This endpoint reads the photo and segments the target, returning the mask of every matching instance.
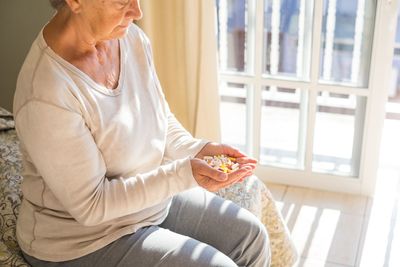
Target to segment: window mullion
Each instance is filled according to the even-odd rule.
[[[225,70],[227,69],[228,55],[228,33],[227,35],[228,29],[228,9],[227,0],[220,0],[219,5],[219,18],[220,22],[219,25],[220,43],[220,47],[219,51],[220,55],[220,69]]]
[[[280,19],[281,5],[281,1],[279,0],[272,0],[272,8],[271,29],[271,45],[270,60],[271,66],[270,71],[271,75],[275,75],[278,73],[279,59],[279,51],[280,29]]]
[[[329,0],[328,3],[328,8],[326,28],[326,32],[324,54],[323,75],[323,79],[326,80],[331,80],[332,70],[334,42],[335,33],[336,15],[336,0]],[[322,17],[323,16],[323,12],[321,12],[320,16]],[[318,50],[313,50],[316,51]]]
[[[253,63],[254,81],[249,92],[249,103],[251,103],[251,107],[249,107],[248,120],[251,124],[249,128],[250,132],[248,136],[250,140],[249,145],[250,151],[248,153],[259,160],[260,150],[261,117],[262,108],[261,107],[262,76],[263,70],[263,59],[264,31],[264,0],[249,0],[249,12],[249,16],[254,24],[252,28],[253,30],[251,35],[248,36],[255,42],[252,46],[254,59]]]
[[[352,66],[351,75],[351,82],[356,83],[358,82],[360,66],[361,62],[361,57],[362,43],[364,27],[365,3],[365,0],[358,0],[358,4],[357,11],[355,27],[354,41],[353,54]]]
[[[313,34],[312,47],[312,52],[313,50],[311,61],[311,80],[308,97],[309,95],[308,112],[306,141],[305,162],[305,170],[308,174],[312,172],[313,150],[314,133],[316,114],[316,110],[317,102],[316,104],[318,89],[318,85],[320,66],[320,56],[321,35],[323,12],[323,1],[314,1],[314,20],[312,30]]]

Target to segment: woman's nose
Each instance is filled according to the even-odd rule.
[[[142,9],[141,11],[139,0],[132,0],[129,6],[129,8],[126,14],[126,15],[130,17],[134,20],[138,20],[141,19],[142,15]]]

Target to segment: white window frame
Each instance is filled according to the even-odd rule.
[[[385,113],[385,105],[391,78],[391,68],[397,19],[397,8],[399,0],[377,0],[370,72],[368,87],[362,88],[339,86],[319,82],[320,76],[319,70],[322,20],[323,14],[323,0],[315,0],[313,9],[314,17],[312,24],[313,29],[312,46],[312,51],[310,81],[300,81],[267,77],[263,76],[263,24],[264,0],[248,0],[248,16],[255,19],[248,19],[248,46],[253,48],[254,52],[247,55],[247,65],[251,70],[252,75],[220,72],[220,78],[221,82],[244,84],[248,85],[247,102],[247,137],[248,153],[254,157],[259,159],[260,151],[261,115],[261,98],[262,88],[266,86],[289,88],[298,88],[302,92],[308,92],[308,111],[301,114],[300,124],[307,125],[301,134],[306,135],[305,143],[299,143],[299,149],[305,149],[305,170],[300,170],[260,165],[256,171],[256,175],[263,181],[322,189],[325,190],[367,195],[372,195],[375,187],[379,158],[379,150]],[[359,174],[356,178],[312,172],[314,130],[315,122],[317,93],[320,91],[331,93],[348,94],[365,97],[367,101],[365,112],[365,121],[362,130],[361,158],[355,159],[359,164]],[[356,35],[355,46],[361,44]],[[301,0],[302,6],[310,2],[306,0]],[[281,0],[272,0],[276,6]],[[357,73],[359,69],[355,68],[352,73]],[[356,23],[363,24],[358,18]],[[277,17],[273,22],[278,22]],[[357,155],[357,150],[352,152]]]

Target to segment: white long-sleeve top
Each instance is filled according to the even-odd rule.
[[[119,83],[115,90],[108,89],[94,82],[91,78],[56,54],[46,43],[41,32],[33,44],[26,58],[18,78],[13,110],[23,158],[23,198],[17,223],[17,238],[20,246],[27,254],[43,260],[54,261],[64,261],[80,257],[101,248],[124,235],[135,232],[140,227],[158,224],[166,218],[172,196],[197,185],[191,171],[190,158],[202,149],[206,141],[195,139],[183,128],[170,111],[163,94],[153,66],[150,46],[147,38],[139,28],[132,24],[127,35],[119,40],[121,61]]]

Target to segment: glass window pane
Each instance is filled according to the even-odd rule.
[[[247,100],[247,86],[243,84],[229,83],[221,83],[220,88],[220,108],[221,130],[221,136],[222,142],[232,145],[238,148],[242,151],[248,151],[246,143],[247,137],[246,139],[247,134],[246,130],[247,128],[247,106],[246,108]]]
[[[392,66],[392,79],[389,90],[389,101],[393,103],[397,103],[398,106],[400,102],[400,6],[399,4],[397,20],[396,33],[394,52]],[[396,113],[400,113],[400,108],[394,109],[396,108],[391,108],[388,112]],[[396,105],[392,105],[390,106],[394,106]]]
[[[357,177],[359,173],[359,165],[360,161],[362,140],[366,105],[366,97],[361,96],[337,94],[330,94],[326,92],[322,92],[317,98],[317,110],[314,136],[313,157],[313,162],[312,167],[314,171],[340,175]]]
[[[370,62],[373,37],[374,20],[376,0],[324,0],[323,13],[323,20],[321,42],[321,52],[320,81],[338,84],[344,84],[356,87],[367,87],[368,83]]]
[[[220,70],[224,71],[247,72],[246,55],[247,29],[247,4],[248,0],[216,0],[218,17],[218,42],[219,58]]]
[[[265,87],[262,92],[262,109],[260,151],[260,164],[279,166],[300,169],[304,169],[305,131],[307,129],[306,120],[307,116],[306,112],[307,108],[307,92],[299,89],[294,89],[270,87]]]
[[[309,79],[311,49],[313,6],[313,1],[305,0],[264,0],[265,4],[264,15],[264,69],[265,73],[270,75],[285,76],[305,80]]]

